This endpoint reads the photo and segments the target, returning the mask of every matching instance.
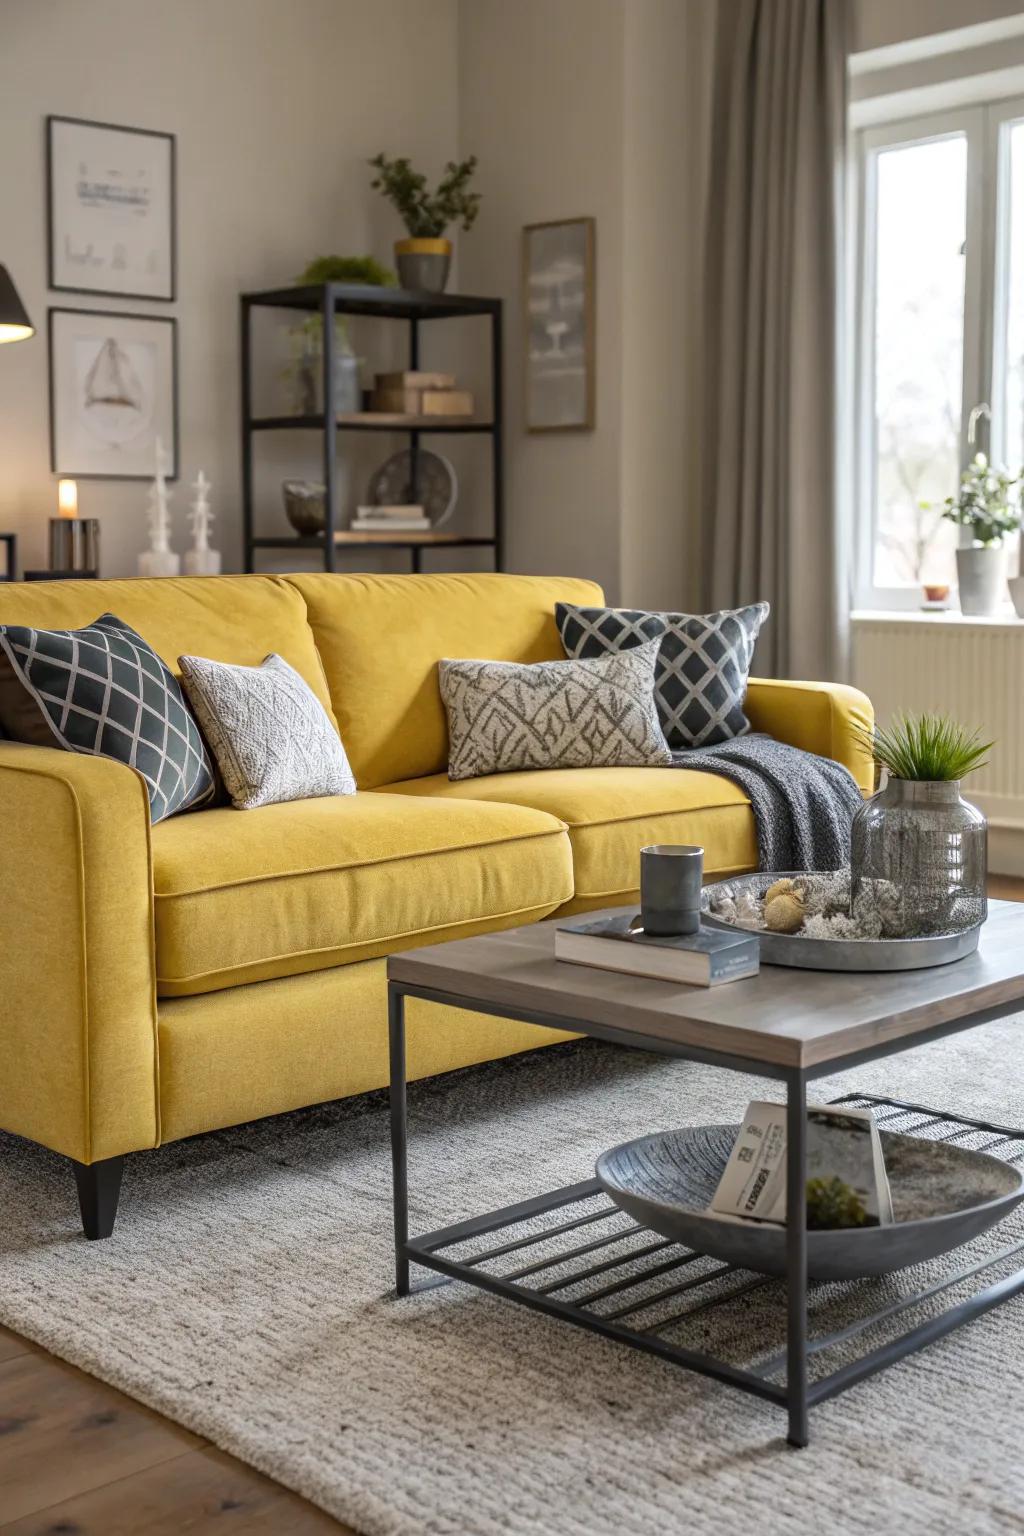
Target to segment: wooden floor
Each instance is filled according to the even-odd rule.
[[[0,1327],[0,1533],[5,1536],[204,1536],[215,1531],[242,1536],[355,1536],[352,1532],[304,1501],[194,1435]],[[992,897],[1024,901],[1024,880],[993,876],[989,886]]]
[[[214,1531],[243,1536],[355,1536],[351,1531],[314,1507],[185,1430],[0,1327],[0,1531],[5,1536],[206,1536]]]

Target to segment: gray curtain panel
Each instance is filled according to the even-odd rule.
[[[705,351],[707,417],[703,440],[705,582],[708,607],[717,608],[768,600],[773,614],[758,644],[755,668],[762,675],[822,678],[843,676],[849,583],[847,556],[852,539],[841,530],[837,493],[837,413],[846,137],[848,0],[731,0],[719,8],[706,276]]]

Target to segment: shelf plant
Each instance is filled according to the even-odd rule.
[[[322,316],[316,312],[288,330],[292,356],[283,373],[284,380],[294,392],[296,413],[302,415],[313,415],[317,411],[322,343]],[[314,286],[329,282],[340,282],[381,287],[394,287],[397,281],[395,274],[372,256],[329,256],[315,257],[295,279],[299,286]],[[358,409],[358,366],[351,348],[345,316],[335,315],[335,330],[338,354],[336,389],[338,409]]]
[[[447,228],[457,223],[465,233],[470,230],[478,215],[482,195],[468,188],[478,163],[475,155],[459,162],[449,161],[436,188],[430,191],[425,175],[415,170],[407,157],[390,158],[381,151],[368,162],[377,173],[371,184],[394,206],[404,223],[408,238],[395,242],[395,255],[402,287],[441,293],[447,281],[452,246],[446,235]]]

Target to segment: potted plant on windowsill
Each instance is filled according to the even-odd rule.
[[[408,158],[401,157],[392,159],[381,152],[369,161],[378,173],[371,185],[382,193],[398,211],[408,232],[408,238],[395,243],[395,257],[402,288],[443,293],[448,277],[452,247],[444,233],[451,224],[460,224],[463,231],[471,229],[479,210],[480,194],[467,190],[478,161],[474,155],[461,162],[447,162],[444,174],[435,191],[429,193],[425,176],[413,170]]]
[[[1024,471],[1012,476],[1008,470],[990,466],[985,455],[979,452],[962,474],[958,493],[944,502],[943,517],[970,532],[972,543],[956,550],[960,606],[965,615],[989,616],[997,611],[1006,590],[1006,579],[1004,538],[1021,527],[1021,510],[1013,501],[1013,490],[1020,482]]]

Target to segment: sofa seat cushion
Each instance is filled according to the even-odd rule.
[[[451,800],[457,798],[535,808],[567,824],[574,861],[574,897],[564,910],[577,911],[631,899],[639,890],[639,849],[653,843],[690,843],[705,847],[705,877],[721,877],[758,867],[755,824],[749,802],[742,790],[722,776],[684,769],[615,767],[514,772],[454,782],[441,774],[389,785],[386,792],[408,797]]]
[[[548,813],[512,804],[362,793],[277,804],[242,813],[226,807],[168,820],[152,830],[157,988],[162,996],[183,996],[345,964],[425,943],[511,926],[549,915],[573,895],[571,852],[564,824]]]

